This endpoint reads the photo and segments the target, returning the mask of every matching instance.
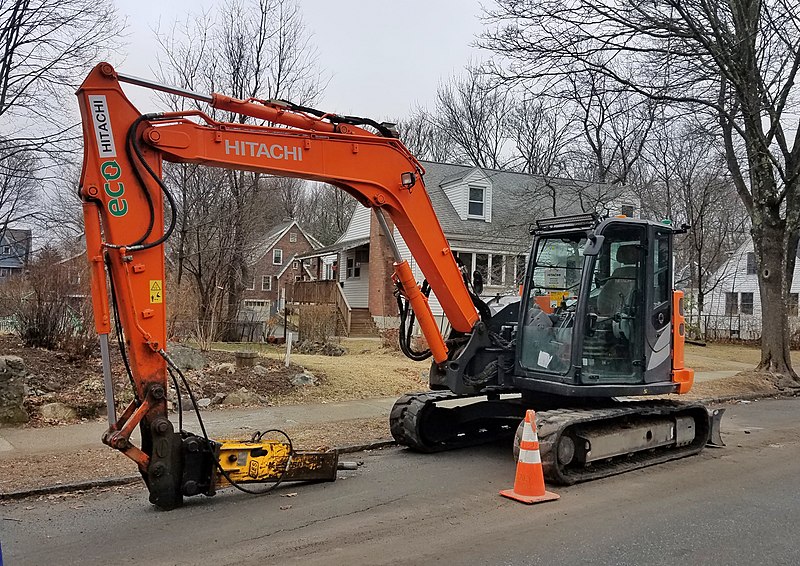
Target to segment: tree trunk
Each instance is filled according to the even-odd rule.
[[[768,218],[754,224],[751,231],[753,238],[757,260],[762,314],[761,360],[756,370],[784,374],[782,385],[798,384],[799,379],[792,367],[790,355],[788,312],[788,294],[791,282],[797,243],[797,236],[787,232],[784,221]]]

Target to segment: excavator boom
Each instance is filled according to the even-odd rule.
[[[391,240],[390,221],[402,235],[457,332],[469,335],[479,318],[473,299],[457,266],[424,187],[423,168],[386,125],[350,117],[328,115],[280,101],[240,100],[218,94],[204,95],[118,74],[107,62],[96,65],[77,92],[83,125],[84,161],[80,180],[96,329],[100,336],[106,381],[109,392],[108,338],[113,317],[118,335],[124,336],[123,355],[136,396],[118,420],[114,414],[113,398],[109,398],[110,427],[103,440],[135,461],[144,475],[154,503],[168,509],[178,504],[182,494],[214,491],[210,472],[187,478],[181,462],[196,461],[205,466],[227,448],[204,444],[180,431],[175,432],[167,414],[168,373],[180,373],[166,351],[166,301],[164,244],[175,225],[176,204],[162,178],[163,161],[197,164],[326,182],[352,194],[363,205],[375,209]],[[125,97],[120,81],[201,100],[214,108],[262,120],[264,125],[220,122],[197,110],[143,115]],[[397,257],[394,279],[400,293],[411,306],[437,363],[447,361],[448,349],[408,263]],[[135,447],[129,439],[137,425],[142,429],[143,447]],[[107,275],[110,282],[111,302],[107,292]],[[193,457],[187,456],[191,444]]]

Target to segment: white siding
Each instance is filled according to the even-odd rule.
[[[338,242],[345,242],[370,236],[370,225],[371,209],[358,205],[354,211],[353,215],[344,234],[339,238]]]
[[[754,274],[747,274],[747,255],[755,250],[751,240],[739,248],[723,266],[715,274],[715,278],[720,282],[706,298],[703,315],[710,315],[707,325],[711,328],[715,328],[720,330],[731,329],[740,331],[740,337],[744,339],[759,338],[761,326],[761,309],[758,276]],[[732,315],[726,314],[726,295],[729,291],[737,293],[737,301],[741,306],[741,293],[753,293],[753,314],[742,314],[739,307],[739,313]],[[790,288],[790,293],[800,293],[800,262],[796,262],[792,284]],[[790,322],[798,318],[790,317]]]
[[[480,169],[475,169],[460,180],[448,184],[442,187],[445,194],[448,198],[462,221],[469,217],[468,212],[469,190],[470,185],[484,189],[484,218],[486,222],[491,222],[492,214],[492,183]]]
[[[348,258],[355,260],[355,250],[351,249],[342,253],[342,259],[339,266],[339,281],[344,283],[343,290],[345,296],[351,308],[368,308],[369,298],[369,264],[365,262],[361,263],[360,270],[360,277],[347,279],[347,262]]]

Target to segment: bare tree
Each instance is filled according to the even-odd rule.
[[[220,91],[238,98],[289,99],[304,104],[312,103],[325,84],[314,67],[315,54],[303,25],[298,6],[294,0],[230,0],[219,9],[189,18],[166,33],[157,33],[165,56],[160,62],[160,73],[165,81],[201,91]],[[171,180],[180,187],[182,220],[176,254],[180,271],[185,269],[193,274],[199,293],[198,316],[204,320],[221,319],[232,323],[236,318],[242,293],[251,279],[247,271],[248,257],[262,234],[280,217],[273,204],[278,196],[283,196],[287,214],[296,213],[300,198],[293,181],[282,182],[258,174],[232,170],[213,173],[204,168],[182,165],[169,168]],[[201,105],[202,109],[223,120],[245,123],[253,119],[241,115],[218,113]],[[207,197],[212,186],[214,191],[213,199]],[[223,303],[225,313],[218,312]],[[187,104],[176,100],[172,104]]]
[[[421,106],[415,106],[406,118],[396,121],[398,130],[400,134],[400,138],[413,155],[419,159],[447,163],[460,163],[460,158],[457,154],[454,146],[449,141],[446,134],[439,126],[432,113]]]
[[[62,188],[54,183],[58,176],[52,172],[55,167],[63,165],[74,153],[79,132],[77,112],[65,111],[65,104],[70,109],[74,90],[89,68],[116,46],[123,27],[117,19],[113,6],[84,0],[9,0],[0,2],[0,127],[0,237],[9,225],[20,222],[30,222],[40,215],[38,199],[40,190],[46,185]]]
[[[688,121],[673,118],[658,122],[642,160],[649,180],[642,187],[642,205],[645,213],[654,218],[668,218],[678,224],[688,224],[693,228],[677,241],[676,248],[676,266],[684,283],[688,283],[694,304],[688,315],[691,327],[698,331],[706,304],[706,299],[723,281],[716,273],[732,252],[742,244],[748,225],[747,215],[727,174],[724,156],[716,138]]]
[[[308,190],[309,200],[308,210],[313,211],[313,215],[305,218],[303,222],[310,230],[312,235],[325,245],[333,244],[345,231],[357,204],[356,200],[344,191],[330,185],[322,183],[314,183]]]
[[[508,128],[513,137],[514,151],[509,163],[510,167],[525,173],[549,176],[565,175],[568,166],[567,153],[576,136],[573,126],[574,120],[568,113],[554,105],[546,105],[543,97],[526,97],[513,101],[511,111],[508,118]]]
[[[465,75],[453,78],[439,87],[436,102],[436,110],[432,121],[454,154],[458,161],[485,168],[501,168],[505,163],[503,156],[506,143],[508,139],[506,117],[510,109],[509,92],[496,88],[476,67],[469,67]]]
[[[597,73],[644,97],[705,113],[718,124],[730,177],[749,215],[757,260],[762,310],[761,370],[783,373],[791,384],[798,379],[790,363],[787,309],[788,293],[794,268],[800,228],[800,125],[793,109],[798,101],[797,75],[800,64],[800,16],[795,3],[787,0],[731,0],[727,1],[675,0],[644,3],[634,0],[579,0],[568,4],[547,0],[521,3],[517,0],[499,0],[496,8],[487,13],[491,28],[483,36],[481,44],[506,58],[504,77],[514,80],[545,80]]]

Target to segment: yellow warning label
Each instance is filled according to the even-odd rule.
[[[150,280],[150,304],[163,303],[163,289],[162,280]]]
[[[570,297],[570,291],[551,291],[549,294],[551,308],[557,308],[566,300]]]

